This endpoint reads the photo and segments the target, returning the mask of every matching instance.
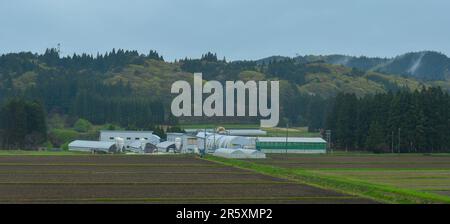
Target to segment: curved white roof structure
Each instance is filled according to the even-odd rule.
[[[102,152],[111,153],[116,151],[116,142],[96,141],[75,140],[70,143],[69,143],[68,147],[70,151],[75,151],[94,152]]]
[[[259,159],[266,158],[266,154],[257,150],[241,149],[240,149],[220,148],[214,151],[213,155],[215,156],[227,158],[246,159]]]
[[[234,136],[215,134],[208,134],[207,132],[206,142],[206,146],[208,149],[223,148],[235,149],[242,148],[250,148],[255,146],[255,142],[251,138],[239,136]]]
[[[156,146],[158,149],[162,149],[175,148],[175,142],[169,141],[163,141],[165,142],[161,142],[156,145]]]
[[[262,159],[266,158],[266,154],[260,151],[256,150],[244,149],[240,149],[246,156],[246,158],[255,159]]]
[[[220,148],[218,150],[217,148],[213,154],[215,156],[227,158],[246,158],[246,156],[242,151],[238,149]]]
[[[138,153],[145,153],[152,152],[157,148],[156,145],[153,144],[146,140],[141,140],[139,141],[135,141],[131,143],[127,149],[128,151],[132,151]]]

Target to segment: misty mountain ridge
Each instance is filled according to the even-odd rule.
[[[326,98],[333,97],[342,92],[353,93],[359,97],[379,93],[394,92],[402,89],[417,90],[423,87],[438,86],[450,93],[450,79],[448,79],[448,56],[434,52],[426,52],[410,53],[393,58],[380,58],[356,57],[341,55],[316,56],[312,55],[300,56],[293,58],[281,56],[274,56],[255,61],[233,61],[219,60],[216,54],[209,52],[200,58],[183,59],[172,62],[168,62],[155,51],[151,51],[147,54],[141,54],[136,51],[131,51],[119,49],[97,56],[85,54],[61,57],[56,49],[49,49],[43,54],[36,54],[25,52],[5,54],[0,56],[0,100],[15,96],[43,99],[48,103],[47,108],[61,104],[53,100],[55,92],[59,93],[67,90],[66,99],[60,101],[65,104],[83,96],[82,93],[87,91],[96,92],[100,89],[106,89],[102,92],[108,92],[110,88],[120,89],[124,97],[139,97],[159,99],[167,103],[170,95],[170,84],[178,80],[192,81],[192,73],[202,72],[204,80],[217,80],[221,82],[228,80],[279,80],[283,91],[294,90],[301,94]],[[100,93],[99,97],[114,98],[109,94]],[[69,110],[69,106],[65,105],[63,110]]]
[[[407,77],[412,77],[420,80],[429,81],[437,81],[450,80],[450,59],[444,54],[434,51],[421,51],[417,52],[413,52],[407,53],[391,58],[372,57],[360,56],[359,57],[336,54],[330,55],[307,55],[294,57],[294,59],[301,63],[307,62],[322,61],[326,63],[354,68],[364,71],[371,71],[389,74],[399,75]],[[268,58],[260,60],[266,62]],[[276,59],[280,59],[279,55]]]

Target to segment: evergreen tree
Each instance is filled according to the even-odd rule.
[[[46,116],[42,105],[37,102],[30,102],[19,98],[10,100],[0,108],[0,133],[1,145],[6,148],[18,149],[22,148],[31,149],[37,148],[41,144],[45,142],[47,138]]]
[[[366,144],[366,148],[371,151],[378,152],[387,152],[388,148],[386,143],[385,142],[385,135],[384,135],[382,127],[377,121],[373,121],[370,126],[368,133]]]

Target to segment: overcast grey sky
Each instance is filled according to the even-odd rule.
[[[104,52],[115,48],[134,49],[144,53],[154,49],[163,54],[166,59],[172,60],[176,58],[197,57],[208,51],[216,52],[221,57],[225,56],[229,59],[256,59],[273,55],[295,56],[297,54],[325,54],[336,53],[353,55],[384,56],[388,57],[411,51],[434,50],[450,55],[450,0],[316,0],[312,1],[290,0],[147,0],[0,0],[0,53],[24,51],[41,52],[60,43],[62,52],[66,54],[85,52],[89,53]]]

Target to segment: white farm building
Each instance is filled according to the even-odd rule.
[[[254,138],[249,137],[237,136],[224,135],[205,132],[200,132],[197,134],[198,142],[198,148],[203,150],[206,146],[206,152],[214,152],[215,149],[222,148],[235,149],[244,148],[248,149],[249,148],[255,148],[255,142]],[[205,143],[205,138],[206,140],[206,145]]]
[[[117,130],[101,130],[100,132],[100,136],[99,140],[102,141],[108,141],[112,142],[116,141],[116,138],[122,138],[124,141],[125,146],[127,146],[133,142],[142,140],[143,139],[154,145],[158,144],[160,141],[160,137],[156,135],[153,134],[153,131],[137,131]]]
[[[100,152],[107,153],[113,153],[118,151],[115,142],[94,141],[76,140],[69,143],[68,148],[71,151],[78,151],[96,153]]]
[[[180,149],[181,153],[190,153],[194,152],[199,149],[198,148],[197,138],[195,135],[188,133],[175,133],[171,132],[173,133],[167,133],[167,141],[172,142],[176,142],[178,138],[181,142],[181,147]]]
[[[167,133],[167,141],[161,142],[160,136],[154,135],[152,131],[130,131],[102,130],[100,133],[99,141],[74,141],[69,144],[69,150],[76,151],[99,152],[111,153],[120,152],[147,153],[153,153],[157,152],[168,153],[197,153],[201,152],[210,153],[220,156],[230,158],[266,158],[265,153],[326,153],[327,149],[327,143],[324,139],[316,137],[255,137],[255,135],[264,134],[258,130],[243,130],[239,132],[245,136],[235,135],[220,134],[212,132],[207,132]]]

